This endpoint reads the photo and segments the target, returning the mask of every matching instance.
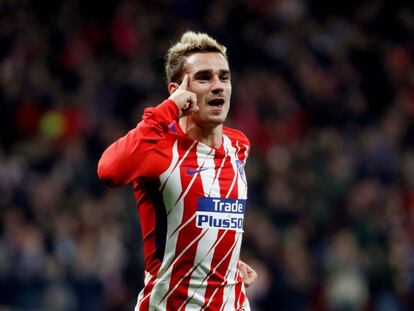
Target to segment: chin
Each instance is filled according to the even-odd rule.
[[[219,113],[206,113],[193,115],[193,117],[194,121],[202,127],[213,127],[224,124],[225,123],[227,116],[227,111],[222,111]]]
[[[209,118],[209,120],[207,122],[215,126],[221,125],[225,123],[226,119],[226,117],[223,117],[219,116],[217,117]]]
[[[220,117],[210,117],[210,118],[194,120],[196,124],[198,124],[199,127],[204,128],[213,128],[221,125],[225,123],[226,118]]]

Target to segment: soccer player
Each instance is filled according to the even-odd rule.
[[[239,259],[247,194],[247,186],[244,168],[251,144],[242,132],[223,126],[229,110],[232,87],[231,78],[225,47],[206,34],[186,32],[177,43],[169,49],[166,59],[166,73],[170,97],[157,106],[145,109],[142,121],[133,129],[106,149],[98,163],[98,176],[110,186],[120,186],[132,183],[141,220],[145,259],[145,285],[139,295],[136,310],[250,310],[244,287],[251,284],[257,276],[255,271]]]

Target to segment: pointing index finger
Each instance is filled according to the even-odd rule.
[[[185,75],[182,82],[179,87],[181,89],[187,90],[188,88],[189,77],[188,74],[185,74]]]

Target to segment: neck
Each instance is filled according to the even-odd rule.
[[[190,117],[183,117],[179,119],[179,124],[181,128],[189,137],[202,143],[208,146],[218,148],[221,146],[222,140],[222,132],[223,126],[222,124],[211,127],[201,127],[196,124]]]

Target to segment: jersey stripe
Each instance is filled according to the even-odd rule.
[[[190,224],[181,228],[178,234],[178,238],[176,248],[176,253],[185,248],[187,252],[172,266],[172,275],[169,286],[169,296],[174,295],[167,300],[166,306],[167,310],[177,310],[182,303],[187,300],[188,294],[188,287],[190,280],[190,276],[194,268],[195,257],[197,252],[199,241],[205,239],[205,235],[210,235],[210,229],[203,229],[195,227],[195,220]],[[182,196],[183,204],[186,207],[184,211],[183,222],[194,217],[197,207],[198,198],[200,194],[199,190],[203,189],[202,181],[199,175],[203,172],[209,171],[209,168],[206,164],[209,158],[214,156],[213,150],[203,150],[202,158],[199,160],[196,155],[203,146],[199,143],[192,150],[191,155],[183,164],[181,168],[182,179],[185,175],[185,180],[188,180],[189,175],[193,175],[190,181],[192,192],[189,187],[184,196]],[[199,168],[199,172],[189,174],[188,168]],[[163,309],[165,300],[159,305]],[[197,237],[196,243],[194,243],[194,237]],[[201,170],[200,168],[208,168],[207,170]],[[182,180],[182,183],[189,182]],[[191,244],[190,248],[187,247]]]
[[[232,158],[231,162],[234,170],[237,177],[237,197],[244,199],[247,199],[247,184],[245,178],[244,169],[242,165],[242,159],[244,160],[246,154],[243,154],[241,159],[239,158],[240,154],[240,147],[237,140],[234,146],[229,137],[225,135],[223,135],[224,142],[229,151],[229,153]],[[237,242],[236,250],[233,252],[228,271],[227,272],[227,278],[229,282],[233,281],[232,286],[226,286],[223,292],[223,296],[229,299],[223,303],[222,308],[224,310],[230,310],[234,309],[235,301],[235,286],[240,280],[238,272],[238,256],[233,256],[240,253],[241,241],[241,232],[238,232]]]
[[[223,282],[215,286],[212,290],[211,295],[210,294],[207,300],[206,298],[206,302],[202,309],[203,310],[204,310],[210,307],[211,302],[215,299],[216,295],[219,291],[223,290],[223,288],[227,283],[225,279]],[[222,261],[226,260],[229,254],[230,254],[234,253],[234,250],[238,243],[239,243],[240,235],[239,235],[235,240],[232,246],[226,256],[223,257]],[[229,272],[230,271],[228,271],[225,276],[226,277],[228,276]],[[223,262],[219,262],[217,266],[218,266]],[[213,270],[215,274],[215,272],[217,271]]]
[[[164,304],[168,299],[177,289],[181,284],[181,283],[185,281],[197,267],[198,266],[193,266],[190,270],[186,271],[188,272],[182,276],[178,278],[178,280],[173,287],[169,289],[167,293],[163,296],[160,302],[160,306],[163,306]],[[194,244],[198,244],[203,238],[209,230],[210,229],[204,229],[194,241],[189,245],[186,248],[177,258],[174,262],[173,264],[176,264],[182,255],[183,254],[191,248]]]
[[[181,158],[179,162],[177,161],[178,159],[178,154],[177,150],[178,140],[174,143],[173,149],[176,153],[173,152],[173,157],[170,165],[166,172],[160,175],[161,184],[159,188],[162,192],[171,175],[177,168],[178,167],[180,167],[182,163],[188,155],[190,151],[196,143],[195,140],[191,145],[185,153]]]
[[[220,230],[225,237],[217,248],[212,261],[211,268],[214,272],[209,275],[207,288],[205,296],[206,304],[204,305],[217,310],[221,305],[223,298],[223,289],[224,283],[221,287],[219,286],[222,282],[230,263],[230,254],[234,251],[235,241],[235,231],[231,230]],[[226,197],[237,198],[237,188],[234,187],[237,169],[236,171],[230,163],[232,158],[228,156],[230,151],[225,140],[224,140],[223,148],[226,155],[223,162],[221,165],[227,164],[225,170],[221,171],[221,176],[218,178],[221,190],[219,196],[220,197]],[[217,289],[213,300],[210,299],[215,289]],[[227,191],[225,190],[230,188],[233,190]],[[230,250],[227,253],[222,250]]]
[[[217,245],[217,240],[218,230],[212,229],[206,234],[203,240],[200,241],[198,245],[195,257],[195,262],[203,262],[204,269],[195,270],[191,275],[188,290],[188,296],[192,298],[188,300],[186,308],[190,310],[199,309],[204,303],[204,297],[205,287],[198,286],[198,284],[202,283],[210,271],[210,264],[213,257],[214,250]],[[201,179],[204,195],[207,197],[219,197],[220,193],[219,183],[217,177],[218,173],[216,169],[214,158],[215,150],[210,148],[200,143],[197,151],[197,160],[200,167],[205,163],[206,170],[200,172],[199,174]],[[215,241],[213,249],[211,246],[211,241]],[[223,237],[220,237],[219,240],[220,242]],[[221,167],[219,169],[220,172]]]
[[[179,171],[175,169],[177,165],[179,159],[178,150],[178,140],[176,140],[172,147],[172,159],[169,167],[164,173],[160,175],[160,190],[165,188],[168,183],[175,191],[175,193],[181,193],[181,184],[174,182],[177,178],[177,172],[179,175]],[[148,291],[147,285],[144,287],[143,294],[139,296],[138,305],[137,303],[138,310],[147,310],[151,305],[151,293],[155,292],[154,288],[157,284],[159,279],[158,278],[152,283],[151,290]],[[170,196],[163,195],[163,198],[165,206],[169,206],[174,197]],[[166,242],[164,255],[170,253],[171,244]],[[147,308],[142,306],[145,304],[149,307]],[[165,255],[164,257],[164,264],[165,262]],[[147,298],[149,301],[148,303]]]
[[[140,293],[138,297],[138,302],[135,308],[135,311],[146,310],[148,310],[148,299],[144,299],[144,296],[148,297],[151,292],[153,284],[156,278],[149,273],[150,272],[144,271],[145,275],[144,284],[145,284],[144,288]]]
[[[179,161],[178,141],[174,144],[172,153],[173,155],[173,159],[170,166],[164,174],[160,175],[160,181],[163,186],[161,186],[164,203],[167,209],[177,202],[178,198],[182,191],[181,176],[180,166],[187,157],[194,144],[189,147]],[[150,303],[149,304],[150,308],[155,308],[159,303],[165,293],[168,289],[169,280],[171,276],[171,270],[167,270],[175,258],[175,249],[178,237],[179,236],[174,236],[166,243],[163,261],[157,275],[157,281],[154,285],[150,299]],[[182,202],[178,202],[179,207],[175,213],[167,215],[167,237],[171,237],[171,231],[175,229],[175,224],[181,222],[183,217],[183,206]]]
[[[194,299],[198,301],[204,301],[204,297],[203,293],[205,292],[205,288],[204,288],[206,284],[208,279],[215,271],[210,269],[208,273],[207,273],[202,281],[197,284],[197,286],[193,286],[189,285],[189,289],[192,289],[191,291],[189,290],[189,296],[186,301],[182,304],[178,310],[180,310],[184,308],[192,299]],[[204,261],[217,246],[224,237],[226,235],[222,234],[221,234],[209,250],[205,256],[205,257],[200,260],[197,264],[198,267],[202,262],[204,265]],[[196,305],[198,310],[200,307],[200,303]]]
[[[196,179],[197,175],[198,174],[194,174],[190,182],[186,188],[177,200],[177,201],[172,208],[173,209],[177,204],[179,200],[181,200],[186,197]],[[214,152],[213,154],[211,150],[207,155],[208,156],[204,156],[204,160],[199,163],[199,165],[197,168],[197,170],[199,170],[203,168],[205,164],[206,159],[210,156],[214,156]],[[170,210],[167,212],[169,213],[172,211]]]

